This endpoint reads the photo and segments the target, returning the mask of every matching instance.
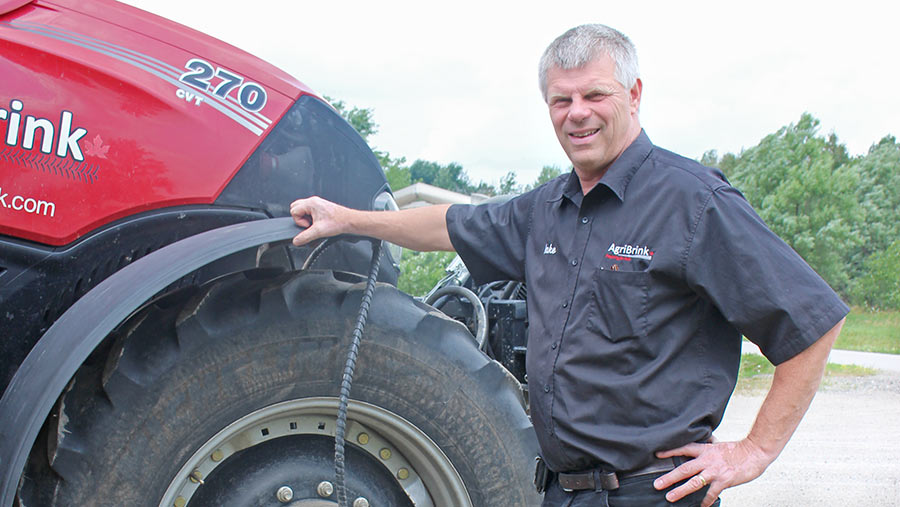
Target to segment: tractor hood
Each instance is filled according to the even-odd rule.
[[[242,50],[220,40],[185,26],[125,4],[111,1],[53,0],[45,4],[70,10],[119,27],[177,48],[189,54],[201,57],[212,65],[223,65],[230,71],[240,76],[244,76],[268,88],[295,99],[302,93],[313,93],[308,88],[293,77],[274,66]],[[15,3],[24,3],[19,0]]]
[[[219,40],[160,17],[114,1],[53,0],[32,2],[0,1],[0,136],[7,142],[0,145],[0,233],[50,245],[64,245],[105,224],[136,213],[171,206],[212,204],[277,122],[300,96],[312,93],[303,84],[273,66]]]

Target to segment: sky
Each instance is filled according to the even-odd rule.
[[[900,30],[889,2],[865,0],[851,2],[768,0],[749,2],[695,1],[590,2],[422,1],[317,1],[261,0],[233,4],[210,0],[125,0],[132,4],[222,39],[280,67],[317,92],[356,107],[372,109],[379,131],[369,145],[411,162],[417,159],[462,165],[472,181],[496,184],[511,170],[520,184],[533,183],[543,166],[571,167],[556,139],[537,85],[537,63],[546,45],[569,28],[583,23],[604,23],[626,33],[637,47],[643,85],[640,122],[654,144],[696,159],[707,151],[739,153],[808,112],[821,121],[820,134],[835,133],[853,155],[859,155],[887,134],[900,135]]]

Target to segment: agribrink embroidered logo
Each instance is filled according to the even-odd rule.
[[[625,245],[617,245],[613,242],[608,249],[606,255],[606,257],[611,259],[629,261],[635,259],[640,259],[650,261],[655,253],[647,246]]]
[[[557,251],[556,247],[551,243],[547,243],[545,246],[543,253],[545,255],[554,255],[558,252]]]

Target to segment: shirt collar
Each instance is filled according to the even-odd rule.
[[[653,149],[653,145],[642,128],[640,134],[612,164],[598,183],[588,194],[592,194],[597,191],[597,187],[604,186],[614,193],[620,201],[624,201],[625,191],[633,176],[647,158]],[[562,189],[560,197],[565,197],[580,207],[584,196],[582,192],[579,178],[573,169],[569,174],[568,179]]]

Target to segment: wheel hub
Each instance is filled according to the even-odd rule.
[[[160,505],[180,507],[188,505],[261,505],[311,507],[334,507],[337,495],[320,485],[333,479],[334,425],[338,402],[336,398],[305,398],[276,404],[256,411],[232,423],[200,447],[171,482]],[[418,507],[440,505],[471,505],[464,484],[453,466],[436,444],[410,422],[385,409],[360,402],[351,402],[348,412],[346,458],[346,484],[348,501],[355,507],[371,505],[414,505]],[[290,488],[290,496],[281,487]]]

